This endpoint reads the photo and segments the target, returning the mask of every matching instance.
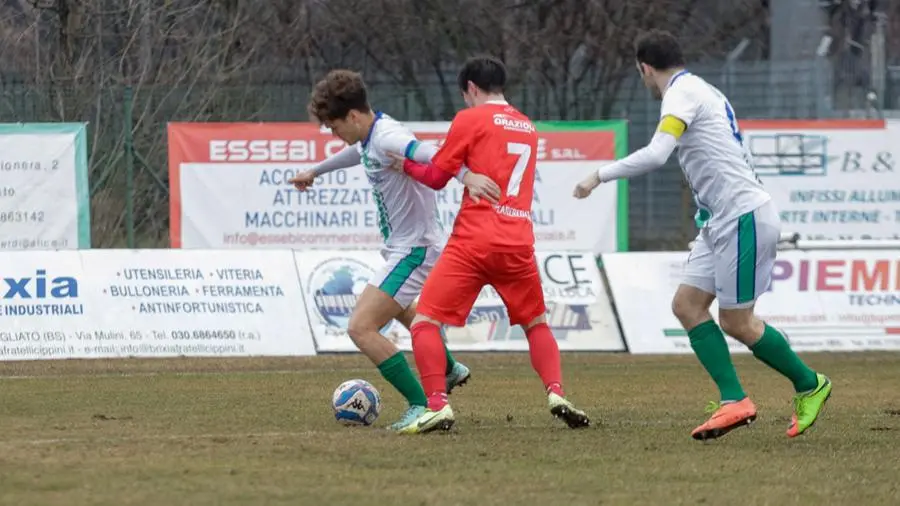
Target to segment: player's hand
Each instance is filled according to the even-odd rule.
[[[463,183],[468,190],[470,198],[476,203],[479,203],[482,198],[493,204],[499,204],[499,199],[501,195],[500,187],[492,180],[488,177],[480,174],[475,173],[470,170],[463,176]]]
[[[315,171],[311,170],[307,170],[297,174],[297,175],[288,181],[291,184],[299,191],[304,191],[313,185],[314,181],[316,177]]]
[[[387,155],[391,158],[391,162],[388,166],[389,169],[398,171],[403,173],[403,165],[405,160],[406,160],[405,156],[395,153],[391,152],[387,152]]]
[[[590,175],[579,183],[577,184],[573,193],[574,197],[580,199],[588,197],[592,192],[601,182],[600,178],[596,171],[592,171]]]

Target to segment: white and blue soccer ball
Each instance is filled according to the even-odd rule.
[[[380,394],[374,386],[365,380],[356,379],[345,382],[338,386],[333,395],[333,407],[336,420],[344,425],[361,425],[368,426],[375,422],[381,411],[381,403]]]

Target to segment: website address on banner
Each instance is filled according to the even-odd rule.
[[[69,239],[57,239],[51,240],[32,237],[22,237],[5,240],[0,240],[0,249],[19,249],[23,250],[32,249],[68,249]]]
[[[822,323],[835,320],[842,323],[858,323],[874,325],[900,322],[900,314],[849,314],[839,314],[830,318],[825,314],[787,315],[761,315],[762,319],[769,323],[776,324]]]
[[[359,233],[329,234],[319,233],[308,234],[286,233],[233,232],[223,234],[223,244],[227,246],[239,245],[244,246],[264,246],[303,245],[380,245],[383,241],[382,236],[376,233],[371,234]],[[576,239],[576,231],[535,231],[535,238],[539,241],[570,241]]]
[[[15,358],[27,357],[50,358],[58,357],[63,358],[71,355],[66,346],[51,346],[29,345],[21,345],[19,346],[8,346],[0,347],[0,358],[6,358],[10,357]]]
[[[327,234],[323,233],[302,234],[294,233],[267,233],[251,232],[245,233],[236,232],[223,234],[223,245],[258,246],[277,245],[275,246],[292,245],[379,245],[383,242],[383,237],[376,233],[371,234],[359,233],[346,233],[342,234],[334,233]]]
[[[87,346],[83,347],[83,353],[90,355],[112,355],[116,356],[127,355],[183,355],[196,354],[211,355],[242,354],[246,352],[243,344],[208,344],[204,343],[180,344],[126,343],[124,344],[106,344]]]
[[[566,231],[556,230],[547,231],[535,230],[534,233],[536,241],[548,242],[549,241],[570,241],[576,239],[576,232],[573,230]]]
[[[25,345],[0,347],[0,358],[21,358],[26,357],[49,358],[67,358],[89,356],[150,356],[173,355],[204,355],[215,356],[241,354],[245,354],[245,347],[241,344],[217,344],[195,343],[182,345],[178,344],[127,343],[123,344],[107,344],[84,346],[53,346]]]

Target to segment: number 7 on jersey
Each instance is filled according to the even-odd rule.
[[[507,143],[508,154],[517,156],[518,157],[507,186],[506,193],[507,197],[514,197],[518,195],[525,170],[527,169],[532,153],[530,144],[516,143]]]

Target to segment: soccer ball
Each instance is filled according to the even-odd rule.
[[[376,388],[368,382],[360,379],[353,379],[345,382],[338,386],[333,395],[333,408],[336,421],[346,425],[370,425],[375,422],[381,411],[381,402],[380,395]]]

